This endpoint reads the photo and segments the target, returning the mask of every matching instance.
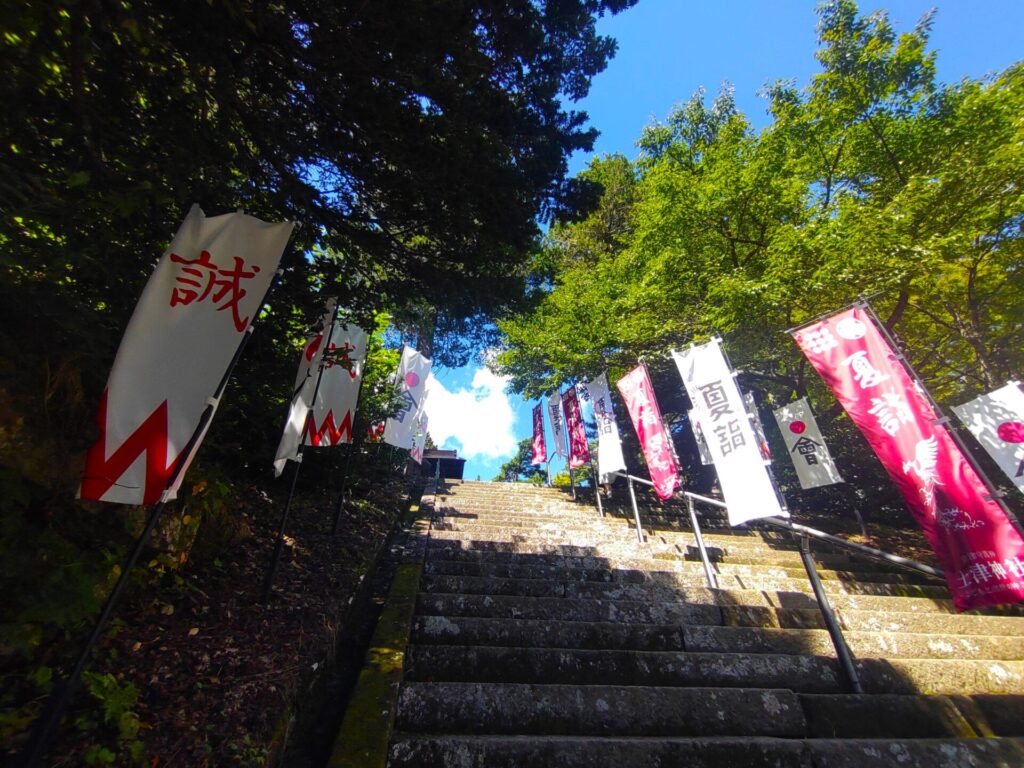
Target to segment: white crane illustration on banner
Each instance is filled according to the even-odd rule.
[[[933,506],[935,485],[940,485],[936,470],[938,459],[938,442],[934,435],[929,438],[918,441],[915,448],[915,459],[903,462],[903,472],[908,475],[912,471],[916,474],[922,484],[921,493],[929,507]]]

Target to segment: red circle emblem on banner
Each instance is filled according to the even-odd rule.
[[[414,388],[418,385],[420,380],[418,376],[415,372],[409,372],[405,378],[406,385],[410,388]]]
[[[1024,443],[1024,423],[1015,421],[1013,422],[1005,422],[999,425],[997,429],[997,434],[1000,439],[1006,442],[1013,443]]]
[[[790,423],[789,428],[791,432],[798,435],[803,433],[806,429],[806,425],[803,421],[797,420]]]

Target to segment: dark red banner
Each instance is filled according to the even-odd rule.
[[[577,395],[575,387],[570,387],[562,396],[562,404],[565,417],[569,446],[568,469],[577,469],[589,463],[590,459],[589,450]]]
[[[942,564],[957,609],[961,611],[996,604],[1024,602],[1024,540],[1005,515],[943,424],[937,422],[935,412],[924,395],[919,392],[905,367],[863,309],[852,308],[794,332],[795,340],[867,439],[900,490]]]
[[[672,451],[671,438],[664,426],[659,407],[655,398],[646,367],[640,365],[617,382],[617,387],[625,403],[636,431],[648,465],[649,473],[656,493],[661,500],[669,499],[680,485],[679,468]]]
[[[538,404],[533,410],[533,436],[531,464],[538,465],[544,464],[547,460],[543,420],[543,404]]]

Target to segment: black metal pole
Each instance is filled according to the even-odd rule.
[[[841,669],[853,694],[861,694],[863,691],[853,658],[820,580],[817,569],[810,551],[809,537],[802,534],[799,538],[800,555],[831,639],[839,660]]]
[[[303,458],[305,443],[312,422],[329,347],[338,312],[335,306],[332,318],[321,343],[321,354],[310,406],[301,432],[295,460],[295,468],[288,496],[281,516],[273,554],[264,577],[261,593],[261,601],[265,603],[269,600],[275,575],[283,548],[284,534]]]
[[[349,445],[341,480],[340,488],[335,506],[334,515],[331,532],[332,536],[337,534],[344,505],[345,496],[352,458],[355,449],[354,434],[353,441]]]
[[[339,494],[336,504],[332,526],[331,535],[336,535],[339,527],[353,454],[356,449],[356,441],[358,433],[356,430],[357,412],[365,377],[366,358],[360,370],[360,378],[357,393],[356,404],[353,410],[352,427],[349,446],[343,471]],[[366,354],[367,360],[369,351],[367,345]]]
[[[166,505],[168,491],[175,486],[209,427],[218,403],[253,332],[257,312],[252,323],[247,327],[211,399],[207,404],[192,435],[180,453],[165,487],[163,498],[150,509],[144,529],[134,543],[122,566],[120,575],[105,602],[72,672],[64,683],[57,683],[36,723],[28,744],[22,754],[19,763],[26,768],[38,765],[48,750],[53,735],[80,681],[81,676],[87,665],[91,654],[101,638],[112,613],[128,582],[131,573],[153,532]],[[258,306],[261,311],[283,270],[279,267]]]
[[[944,426],[952,422],[931,394],[924,382],[909,361],[899,345],[866,299],[860,299],[854,306],[864,309],[873,320],[876,326],[885,338],[912,379],[930,403],[936,416],[935,423]],[[966,444],[952,426],[947,426],[946,431],[960,450],[966,460],[987,488],[990,496],[1002,510],[1011,524],[1020,535],[1024,538],[1024,527],[1003,499],[1001,493],[968,449]]]

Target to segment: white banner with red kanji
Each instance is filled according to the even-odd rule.
[[[648,466],[649,473],[656,495],[662,500],[669,499],[680,485],[679,468],[671,442],[671,436],[664,425],[659,407],[655,397],[646,366],[641,364],[618,381],[617,385],[635,429]]]
[[[593,410],[598,432],[598,473],[601,482],[611,482],[613,474],[626,469],[610,391],[606,374],[602,373],[585,384]]]
[[[431,370],[431,361],[410,347],[404,346],[396,378],[396,383],[402,403],[398,413],[393,417],[387,419],[383,433],[383,441],[398,448],[411,449],[416,429],[416,416],[420,411],[425,395],[426,382]]]
[[[308,447],[327,447],[352,442],[352,427],[355,416],[363,367],[366,356],[367,335],[362,329],[333,320],[335,303],[331,300],[318,330],[305,343],[298,370],[284,430],[274,459],[275,475],[280,475],[287,461],[296,459],[300,440]],[[325,348],[322,341],[329,328],[331,339]],[[317,383],[322,359],[324,368]]]
[[[547,454],[545,441],[543,417],[543,405],[539,403],[533,408],[532,415],[533,432],[531,458],[531,464],[536,465],[544,464],[547,460]]]
[[[99,437],[87,453],[79,498],[130,504],[156,503],[167,489],[167,499],[174,498],[191,456],[187,457],[173,487],[167,488],[177,460],[196,430],[202,414],[214,396],[271,283],[294,225],[290,222],[268,223],[239,212],[207,218],[198,206],[193,206],[147,283],[122,338],[98,411]]]
[[[561,396],[557,390],[548,397],[547,404],[548,411],[551,424],[553,442],[556,453],[559,457],[565,458],[567,455],[567,450],[566,435],[564,425],[564,419],[562,411]]]
[[[839,483],[842,479],[831,457],[806,398],[801,398],[774,411],[775,418],[783,437],[789,455],[795,467],[801,488],[808,489]]]
[[[854,307],[795,331],[793,335],[802,350],[858,426],[901,491],[905,501],[924,532],[941,563],[958,611],[996,604],[1024,601],[1024,541],[990,493],[912,378],[863,308]]]
[[[694,409],[697,413],[720,482],[730,524],[734,526],[755,519],[771,516],[789,517],[788,512],[783,508],[762,456],[759,443],[746,410],[742,396],[717,341],[672,353]]]
[[[952,409],[962,422],[986,450],[996,463],[1014,483],[1019,491],[1024,492],[1024,394],[1018,382],[1011,382],[1003,387]]]

